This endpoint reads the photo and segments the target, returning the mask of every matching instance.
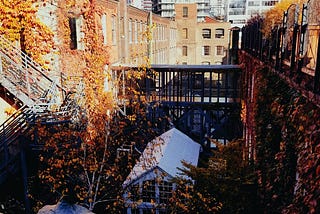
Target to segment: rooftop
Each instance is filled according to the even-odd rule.
[[[147,144],[145,149],[138,162],[134,167],[131,172],[128,176],[123,185],[125,187],[129,185],[129,184],[143,176],[146,173],[151,171],[157,167],[168,173],[169,176],[173,177],[178,176],[180,172],[178,168],[183,168],[182,162],[183,160],[186,162],[196,166],[198,162],[199,155],[200,149],[200,144],[197,143],[176,128],[173,128],[168,131],[157,137]]]

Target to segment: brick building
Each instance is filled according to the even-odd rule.
[[[197,22],[197,4],[175,4],[176,14],[176,20],[178,32],[177,47],[177,64],[227,64],[227,53],[229,41],[229,30],[231,26],[229,22],[221,22],[208,17],[207,16],[204,22]]]
[[[228,41],[230,24],[225,22],[220,22],[208,17],[202,22],[197,21],[197,3],[183,4],[176,4],[175,8],[176,12],[176,19],[162,17],[159,15],[128,5],[125,0],[99,0],[99,6],[103,11],[96,15],[97,32],[101,31],[101,35],[98,35],[102,46],[109,50],[109,66],[116,65],[132,65],[137,66],[146,63],[147,56],[152,64],[221,64],[226,62],[228,46]],[[64,75],[68,76],[67,72],[84,70],[85,66],[80,54],[85,50],[84,44],[85,36],[85,20],[81,14],[69,18],[71,35],[70,36],[71,43],[70,50],[66,50],[60,51],[59,55],[55,55],[56,60],[52,62],[52,67],[57,71],[54,75],[60,79],[62,69]],[[54,7],[47,7],[41,9],[41,14],[53,14]],[[53,16],[51,20],[44,20],[50,26],[55,26],[54,22],[59,22]],[[152,36],[147,38],[146,33],[149,29]],[[55,33],[59,33],[58,28],[51,27]],[[81,4],[80,0],[77,4]],[[78,11],[70,11],[74,13]]]

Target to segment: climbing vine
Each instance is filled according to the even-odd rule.
[[[128,152],[125,153],[124,158],[119,158],[117,149],[124,145],[141,149],[149,140],[155,136],[155,132],[150,129],[151,125],[146,119],[145,101],[143,94],[138,92],[139,86],[148,69],[144,66],[137,70],[132,70],[125,73],[127,82],[120,82],[124,79],[111,79],[110,71],[105,69],[109,63],[109,47],[103,44],[102,27],[99,21],[104,10],[96,1],[57,1],[55,13],[59,27],[56,32],[60,42],[56,46],[61,58],[61,68],[64,73],[63,81],[70,82],[74,76],[83,82],[84,90],[80,93],[84,101],[80,106],[75,106],[81,108],[77,120],[70,123],[53,126],[45,126],[37,125],[36,130],[39,137],[39,141],[45,143],[45,150],[40,159],[39,179],[43,184],[47,184],[53,195],[51,200],[42,200],[34,196],[34,203],[38,203],[37,209],[46,203],[55,202],[63,195],[71,195],[73,203],[80,203],[89,209],[98,213],[108,211],[114,213],[122,209],[122,183],[134,164],[137,157]],[[82,43],[81,48],[70,48],[71,40],[70,19],[76,19],[81,21],[80,32],[83,36],[79,42]],[[127,100],[127,116],[119,115],[117,103],[118,96],[113,96],[118,84],[126,84],[125,93],[121,92],[121,96]],[[113,89],[105,90],[106,79],[112,82]]]
[[[50,28],[41,21],[37,16],[39,9],[44,2],[39,2],[35,0],[0,0],[0,34],[4,36],[11,41],[16,42],[20,45],[21,49],[35,61],[42,64],[44,66],[50,63],[42,56],[44,56],[52,51],[54,46],[53,37],[53,33]]]
[[[255,77],[254,112],[250,112],[255,115],[256,150],[257,150],[255,165],[259,184],[259,194],[262,206],[267,212],[290,213],[315,213],[319,212],[319,199],[320,171],[319,152],[320,124],[318,119],[320,115],[320,111],[319,107],[310,102],[297,91],[291,87],[277,74],[273,72],[267,67],[258,66],[247,71],[251,76],[254,72]],[[241,61],[246,61],[243,57]]]

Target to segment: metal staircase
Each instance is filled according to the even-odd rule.
[[[8,174],[12,174],[16,173],[19,168],[20,161],[19,156],[21,148],[20,149],[19,141],[21,136],[26,134],[30,127],[28,121],[32,120],[33,115],[31,109],[26,106],[24,106],[16,112],[10,117],[1,125],[0,132],[0,183],[2,183],[6,178]]]
[[[45,69],[33,60],[26,54],[16,47],[13,43],[2,36],[0,36],[0,84],[5,88],[25,105],[30,107],[40,102],[52,102],[52,99],[56,99],[59,93],[62,94],[64,90],[56,84],[53,80],[48,77],[49,71]],[[54,84],[56,91],[52,91],[53,87]],[[51,97],[48,96],[51,91]]]
[[[49,72],[43,68],[24,53],[11,42],[2,36],[0,36],[0,86],[4,88],[6,92],[11,94],[16,99],[23,103],[23,106],[6,120],[0,127],[0,183],[5,180],[8,174],[14,173],[19,169],[19,165],[21,149],[21,137],[28,135],[32,124],[37,117],[51,117],[50,112],[60,109],[64,94],[64,90],[54,81],[48,77]]]

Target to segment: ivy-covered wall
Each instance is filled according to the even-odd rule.
[[[252,120],[244,119],[244,125],[245,129],[255,129],[253,130],[244,130],[251,134],[252,141],[244,147],[246,155],[248,150],[255,151],[254,155],[251,159],[255,167],[258,178],[259,191],[258,193],[262,207],[266,213],[320,213],[320,107],[320,103],[314,103],[301,95],[301,91],[295,89],[275,71],[267,65],[244,53],[240,53],[240,61],[244,71],[243,86],[243,115]],[[248,141],[250,137],[246,136],[245,140]]]

